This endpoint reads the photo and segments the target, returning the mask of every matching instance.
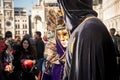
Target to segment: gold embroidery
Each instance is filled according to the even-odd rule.
[[[70,46],[70,52],[73,53],[73,51],[75,40],[77,38],[73,38],[73,40]]]

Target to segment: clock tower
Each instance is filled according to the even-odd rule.
[[[14,0],[1,0],[1,4],[3,15],[4,20],[3,18],[3,24],[4,28],[3,29],[4,33],[3,31],[4,34],[6,31],[11,31],[13,35],[16,35],[13,33],[15,33],[14,20]],[[13,36],[13,37],[14,37],[14,36]]]

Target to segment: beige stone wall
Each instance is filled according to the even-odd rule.
[[[98,13],[98,18],[100,18],[105,24],[108,30],[111,28],[115,28],[116,30],[116,34],[120,34],[120,0],[101,0],[103,1],[102,4],[97,4],[99,5],[94,6],[94,8]]]
[[[31,19],[32,27],[32,34],[33,32],[32,36],[33,35],[35,31],[40,31],[42,33],[42,37],[43,36],[46,30],[45,19],[45,7],[40,5],[36,5],[38,6],[33,6],[31,12],[31,17],[32,15]]]
[[[113,28],[115,28],[117,32],[115,33],[120,34],[120,0],[103,0],[103,5],[102,3],[103,9],[103,21],[106,25],[108,29]]]

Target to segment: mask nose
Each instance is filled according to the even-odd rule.
[[[60,37],[61,42],[62,41],[64,41],[64,36],[62,34]]]

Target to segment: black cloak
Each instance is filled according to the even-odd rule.
[[[106,28],[102,22],[99,19],[95,18],[90,18],[78,26],[73,32],[70,38],[66,53],[66,62],[64,74],[64,79],[62,80],[117,80],[117,70],[116,55],[116,51],[114,47],[114,45],[110,36]]]
[[[105,25],[97,18],[94,16],[98,16],[96,12],[92,10],[92,0],[58,0],[58,2],[60,6],[64,11],[65,18],[66,24],[70,24],[66,26],[70,29],[71,33],[72,31],[70,38],[66,52],[66,60],[64,74],[63,80],[118,80],[117,71],[116,55],[116,51],[112,40],[110,35]]]

